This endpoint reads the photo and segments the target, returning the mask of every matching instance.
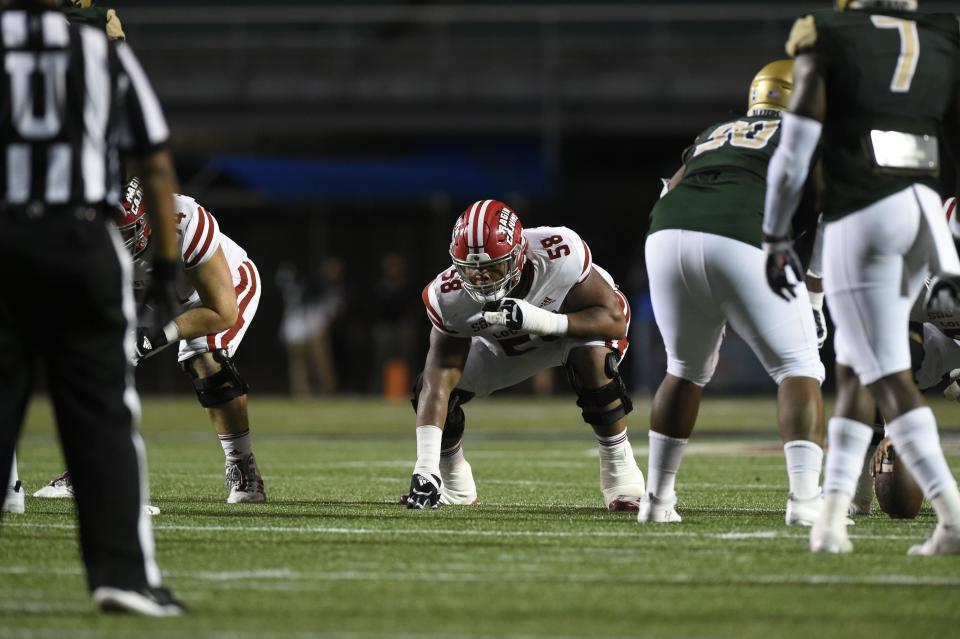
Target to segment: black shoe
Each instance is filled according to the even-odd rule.
[[[104,612],[123,612],[155,617],[166,617],[181,616],[188,611],[185,605],[176,599],[166,588],[146,586],[138,590],[127,590],[106,586],[102,586],[95,589],[92,595],[95,603]]]

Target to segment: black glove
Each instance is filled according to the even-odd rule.
[[[792,241],[784,239],[772,239],[762,242],[763,249],[766,254],[766,278],[771,290],[786,301],[796,298],[795,286],[803,281],[802,270],[799,259],[793,247]],[[788,275],[788,271],[792,271],[793,279]]]
[[[510,298],[506,298],[501,301],[497,310],[494,314],[501,317],[495,318],[489,318],[487,323],[498,323],[512,330],[519,330],[523,328],[523,324],[524,316],[522,306],[514,299]],[[483,317],[487,318],[486,312]]]
[[[438,509],[441,493],[440,489],[442,482],[439,476],[435,475],[426,475],[415,473],[412,476],[410,488],[406,503],[408,509]]]
[[[135,361],[138,362],[155,354],[170,344],[165,332],[164,327],[137,327],[136,354]]]
[[[937,312],[952,314],[960,307],[960,276],[949,274],[940,274],[933,277],[928,286],[924,301],[924,308],[928,313]]]
[[[159,259],[155,259],[153,263],[150,283],[145,292],[141,309],[141,316],[138,321],[139,325],[162,327],[168,323],[175,315],[179,305],[175,287],[176,275],[178,266],[175,262]]]

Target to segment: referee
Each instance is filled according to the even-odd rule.
[[[80,543],[92,597],[100,608],[156,616],[181,615],[186,609],[161,586],[151,525],[142,508],[148,496],[143,444],[138,431],[139,399],[131,381],[135,323],[130,259],[112,222],[109,203],[117,202],[121,181],[120,152],[127,154],[131,173],[141,176],[148,211],[152,212],[152,241],[157,246],[149,303],[161,320],[173,315],[175,250],[173,196],[175,181],[171,157],[166,148],[168,129],[157,98],[131,49],[123,42],[109,42],[103,30],[69,25],[56,0],[18,0],[4,3],[0,12],[0,52],[5,73],[0,78],[0,319],[0,477],[7,477],[33,380],[36,359],[43,362],[66,462],[74,481]]]

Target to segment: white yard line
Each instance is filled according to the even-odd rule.
[[[473,530],[466,528],[430,528],[424,527],[402,528],[369,528],[357,527],[250,525],[201,525],[167,524],[154,522],[154,530],[205,533],[234,532],[257,532],[295,534],[367,535],[400,536],[408,535],[425,536],[500,538],[671,538],[676,537],[702,539],[715,539],[728,541],[762,539],[807,539],[809,534],[803,529],[793,532],[773,530],[713,532],[702,532],[686,530],[665,530],[658,526],[636,526],[629,530],[559,531],[527,530]],[[4,526],[16,528],[59,529],[76,529],[75,524],[34,522],[5,522]],[[874,540],[920,540],[920,531],[915,534],[851,534],[851,539]],[[10,568],[0,566],[0,574]]]

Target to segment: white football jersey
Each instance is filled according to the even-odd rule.
[[[527,241],[525,256],[532,269],[532,284],[524,299],[535,306],[557,313],[570,290],[585,279],[593,268],[616,290],[616,285],[608,273],[592,262],[590,250],[578,234],[566,227],[537,227],[523,230],[523,235]],[[552,340],[557,338],[532,335],[524,331],[489,325],[482,317],[483,304],[475,300],[464,290],[456,267],[452,266],[440,274],[424,288],[422,296],[428,318],[436,329],[449,336],[481,339],[492,349],[506,355],[516,355],[529,348],[528,343],[537,340]]]
[[[216,253],[217,247],[222,248],[232,274],[234,287],[239,285],[243,276],[240,266],[247,260],[247,253],[232,240],[221,232],[214,216],[207,211],[191,197],[177,194],[175,200],[177,215],[176,231],[179,243],[179,260],[183,267],[177,274],[176,289],[182,310],[193,306],[199,303],[199,295],[187,278],[186,271],[196,268],[210,260]],[[133,286],[138,297],[149,285],[152,268],[152,243],[141,255],[134,259],[134,279]]]

